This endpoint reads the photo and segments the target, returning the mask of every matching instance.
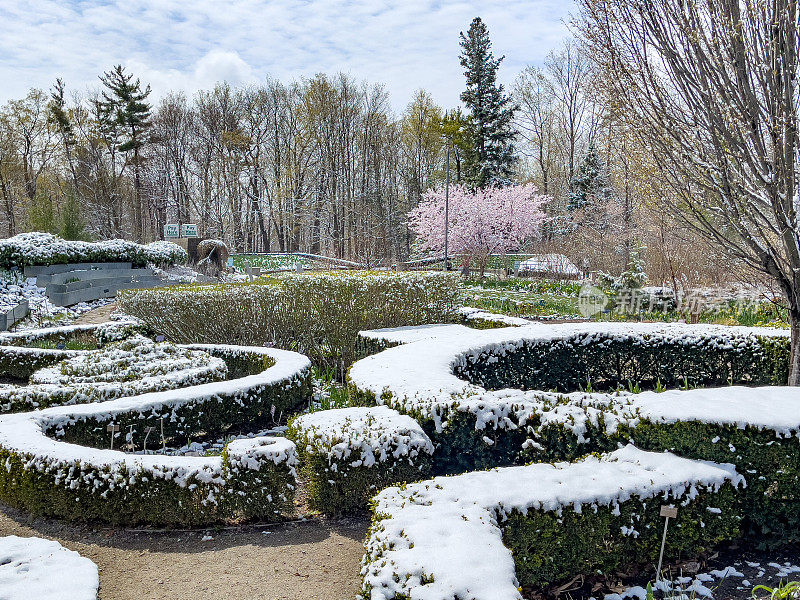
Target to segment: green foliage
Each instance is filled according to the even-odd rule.
[[[290,383],[283,381],[273,384],[260,383],[230,391],[220,391],[212,395],[201,395],[191,401],[178,404],[167,403],[157,408],[149,407],[141,413],[134,410],[119,414],[98,414],[82,415],[67,427],[57,432],[64,441],[100,448],[108,447],[110,439],[105,427],[112,422],[127,434],[133,426],[133,442],[138,446],[142,445],[146,427],[153,425],[160,433],[162,426],[166,443],[174,446],[200,439],[223,437],[231,431],[259,431],[287,421],[288,417],[305,407],[311,394],[311,371],[307,370]],[[264,355],[256,355],[248,358],[241,353],[223,347],[208,352],[225,360],[231,373],[243,376],[259,372],[272,365],[271,358],[266,363]]]
[[[747,487],[739,491],[746,531],[767,544],[797,543],[800,539],[800,453],[797,446],[797,438],[781,438],[771,431],[687,421],[675,423],[657,423],[643,420],[634,427],[624,426],[619,434],[620,439],[631,438],[636,446],[644,450],[669,451],[688,458],[734,464],[739,472],[745,476]]]
[[[456,321],[460,292],[460,283],[458,274],[433,272],[413,273],[342,271],[333,273],[289,274],[278,277],[263,278],[248,284],[195,285],[121,292],[118,297],[121,307],[169,338],[181,342],[231,343],[275,346],[307,354],[320,369],[334,368],[342,378],[346,368],[359,356],[358,331],[370,329]]]
[[[551,586],[564,582],[579,574],[600,573],[611,575],[634,566],[648,567],[657,561],[664,521],[659,516],[660,501],[634,498],[620,504],[618,512],[607,506],[599,506],[595,511],[586,507],[579,513],[566,509],[560,514],[532,509],[525,515],[515,511],[502,525],[504,542],[513,551],[517,576],[522,586]],[[702,492],[685,505],[681,502],[677,519],[672,522],[667,536],[666,557],[671,560],[697,555],[723,540],[736,538],[740,526],[736,506],[736,493],[729,483],[715,493]],[[722,509],[718,515],[707,512],[709,507]],[[636,531],[638,536],[624,534],[623,528]]]
[[[776,588],[772,588],[762,585],[755,586],[752,591],[753,598],[758,598],[757,592],[761,591],[769,595],[770,600],[790,600],[800,598],[800,582],[796,581],[788,582],[784,583],[782,580]]]
[[[461,99],[469,111],[465,137],[468,141],[464,164],[466,181],[474,187],[485,187],[489,185],[505,185],[511,181],[515,159],[513,141],[515,133],[511,124],[516,107],[509,95],[505,93],[503,85],[497,83],[497,70],[504,57],[496,59],[492,53],[488,29],[479,16],[472,20],[468,33],[461,33],[461,47],[460,64],[465,69],[466,89],[461,95]]]
[[[584,159],[570,182],[568,209],[572,211],[607,202],[613,197],[613,191],[608,176],[607,167],[599,155],[594,144],[590,144]]]
[[[83,217],[80,204],[74,193],[69,193],[66,197],[62,206],[60,216],[60,228],[59,233],[62,238],[66,240],[83,240],[87,238],[86,229],[86,223]]]
[[[304,482],[309,506],[313,509],[327,515],[339,515],[363,512],[367,509],[370,498],[386,487],[428,478],[431,471],[431,458],[426,454],[417,455],[413,459],[408,457],[395,458],[390,447],[386,462],[377,462],[370,466],[362,464],[352,465],[359,460],[360,450],[355,447],[356,453],[345,459],[330,458],[333,444],[340,445],[348,443],[348,439],[336,440],[327,446],[310,431],[301,427],[297,421],[292,421],[286,436],[296,444],[300,465],[299,473]]]
[[[515,350],[496,357],[497,361],[487,362],[488,355],[484,354],[455,369],[458,375],[489,389],[515,388],[540,390],[551,389],[566,392],[581,390],[588,380],[596,390],[614,390],[630,381],[635,382],[642,388],[653,389],[657,382],[666,387],[691,386],[722,386],[740,383],[750,385],[784,385],[788,374],[789,338],[746,337],[734,344],[721,344],[715,336],[699,337],[691,342],[658,337],[595,333],[574,335],[566,339],[535,343],[525,343]]]
[[[233,468],[224,451],[222,480],[209,481],[205,478],[192,476],[183,486],[170,479],[156,477],[145,471],[123,470],[112,475],[108,469],[100,473],[93,465],[47,462],[36,456],[14,453],[0,447],[0,460],[4,466],[0,473],[0,498],[6,503],[36,515],[82,521],[102,521],[117,525],[135,525],[198,526],[224,521],[247,519],[278,519],[291,512],[294,480],[289,468],[284,464],[277,465],[269,461],[263,461],[258,470]]]
[[[58,232],[58,224],[56,215],[55,204],[51,196],[46,192],[42,190],[38,190],[36,194],[29,204],[28,209],[28,227],[32,230],[53,233]]]

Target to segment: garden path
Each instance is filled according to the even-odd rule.
[[[309,520],[276,525],[204,530],[154,532],[75,524],[50,519],[30,518],[26,513],[0,505],[0,535],[36,536],[54,539],[94,561],[100,569],[100,599],[106,600],[353,600],[360,587],[359,571],[367,525],[366,520]]]

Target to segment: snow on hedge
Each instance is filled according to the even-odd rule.
[[[543,344],[579,338],[582,344],[603,343],[609,339],[652,341],[658,344],[684,345],[689,346],[709,341],[722,348],[733,348],[763,338],[781,339],[790,337],[789,331],[778,329],[656,323],[600,323],[548,324],[532,322],[523,327],[477,330],[459,325],[440,325],[377,330],[361,332],[361,336],[379,345],[392,347],[356,362],[349,371],[349,379],[358,391],[373,397],[378,404],[386,404],[402,412],[434,421],[438,432],[442,430],[453,409],[475,413],[480,429],[489,423],[508,423],[509,413],[515,411],[522,417],[538,406],[541,400],[549,401],[555,395],[544,392],[523,392],[519,390],[488,391],[457,376],[455,370],[477,361],[486,361],[490,365],[496,358],[518,350],[526,344]],[[596,395],[601,399],[608,395]]]
[[[526,514],[530,511],[592,513],[598,506],[617,507],[635,498],[644,500],[661,496],[660,502],[687,504],[702,491],[715,492],[725,484],[740,485],[743,480],[732,466],[684,459],[665,453],[650,453],[629,446],[599,458],[593,456],[576,463],[538,464],[497,469],[435,479],[387,489],[376,496],[373,522],[367,542],[362,571],[365,595],[372,600],[392,600],[399,597],[421,600],[451,600],[456,597],[476,600],[521,600],[513,555],[503,542],[503,521],[515,511]]]
[[[514,327],[527,326],[532,322],[527,319],[489,312],[478,308],[464,306],[459,308],[459,312],[467,322],[473,322],[478,325],[485,324],[498,327],[507,326]]]
[[[98,568],[91,560],[65,548],[55,541],[32,537],[26,538],[13,536],[0,537],[0,597],[4,600],[96,600],[98,594],[99,582]]]
[[[168,502],[171,493],[167,487],[187,490],[188,496],[176,504],[170,517],[151,513],[152,522],[207,522],[221,519],[214,511],[219,504],[240,506],[255,498],[249,514],[261,515],[268,503],[288,504],[292,487],[283,482],[289,475],[294,476],[296,460],[293,444],[284,438],[256,438],[233,442],[222,456],[195,457],[129,453],[60,441],[51,436],[74,435],[73,429],[93,443],[105,445],[112,435],[106,432],[106,423],[129,423],[142,434],[145,425],[154,424],[180,431],[186,416],[210,419],[207,426],[214,424],[222,428],[242,415],[258,415],[269,420],[271,405],[285,401],[293,406],[309,385],[310,361],[305,356],[289,351],[257,347],[232,348],[207,346],[223,354],[236,353],[258,358],[255,364],[272,364],[259,373],[229,380],[89,404],[54,407],[37,411],[0,416],[0,456],[4,457],[6,469],[0,471],[0,493],[9,504],[35,508],[41,512],[64,511],[62,498],[59,508],[42,509],[40,490],[50,488],[49,497],[56,493],[74,496],[82,493],[86,502],[95,502],[90,519],[123,520],[118,513],[124,509],[138,521],[146,519],[129,506],[139,501],[143,490],[160,481],[153,493],[159,502]],[[110,495],[118,494],[115,507],[104,513],[101,502]],[[124,442],[127,426],[116,434],[118,447]],[[151,450],[159,444],[157,431],[151,439]],[[270,481],[277,481],[280,489],[270,490]],[[275,473],[274,468],[279,462],[283,470]],[[30,487],[31,481],[39,481],[38,487]]]
[[[672,423],[690,421],[734,426],[740,429],[751,427],[757,429],[774,431],[778,437],[800,437],[800,390],[795,387],[770,386],[754,387],[731,386],[726,388],[683,390],[672,390],[661,393],[646,392],[628,397],[626,409],[632,420],[643,419],[656,423]]]
[[[56,404],[74,404],[100,401],[158,391],[168,390],[226,379],[228,370],[225,362],[202,351],[183,348],[167,342],[157,343],[137,333],[125,340],[112,343],[100,349],[77,353],[53,365],[37,370],[31,375],[27,386],[1,385],[0,411],[28,410]]]
[[[352,467],[362,467],[369,468],[377,464],[406,458],[413,459],[422,454],[432,455],[434,449],[431,441],[415,420],[385,406],[367,408],[359,407],[320,411],[299,416],[292,423],[291,428],[301,433],[307,445],[306,451],[326,457],[330,467],[336,472],[339,463],[347,463]]]
[[[125,240],[110,240],[97,242],[69,241],[48,233],[32,232],[19,234],[8,239],[0,240],[0,266],[7,268],[40,265],[92,262],[130,262],[136,265],[151,263],[163,265],[185,263],[188,258],[186,251],[175,243],[164,241],[159,241],[144,245]]]

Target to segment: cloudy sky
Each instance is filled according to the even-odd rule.
[[[152,86],[155,98],[173,88],[190,93],[223,80],[235,85],[257,82],[268,75],[285,80],[326,72],[345,71],[358,78],[386,84],[394,106],[401,110],[418,87],[428,89],[440,105],[455,106],[464,81],[457,58],[459,34],[475,16],[481,16],[489,27],[496,55],[507,55],[500,74],[507,83],[527,64],[537,63],[568,34],[566,23],[574,6],[570,0],[27,0],[0,0],[0,103],[23,96],[30,87],[49,88],[57,76],[65,79],[68,88],[81,89],[98,85],[97,74],[120,62]]]

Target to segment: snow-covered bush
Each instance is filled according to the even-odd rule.
[[[97,600],[99,585],[99,575],[97,566],[89,559],[63,547],[56,541],[39,538],[26,538],[13,536],[0,537],[0,585],[3,600]]]
[[[227,364],[220,358],[214,358],[205,352],[183,348],[167,342],[158,343],[137,334],[122,341],[112,343],[98,350],[76,353],[54,365],[41,368],[30,374],[28,386],[0,385],[0,412],[15,412],[62,404],[71,404],[102,401],[120,397],[173,389],[222,380],[227,377]]]
[[[110,240],[98,242],[68,241],[49,233],[32,232],[19,234],[8,239],[0,240],[0,267],[6,268],[43,265],[74,263],[105,262],[130,262],[137,266],[143,266],[149,263],[162,265],[183,264],[188,258],[186,251],[172,242],[160,241],[145,245],[141,245],[127,240]]]
[[[458,318],[456,312],[459,302],[459,276],[451,273],[430,272],[412,273],[339,271],[330,273],[290,274],[272,278],[263,278],[252,283],[180,286],[119,292],[119,303],[125,312],[140,319],[157,331],[178,342],[239,343],[258,345],[270,344],[303,352],[318,364],[340,369],[357,358],[358,332],[367,329],[452,321]]]
[[[664,392],[573,392],[568,394],[546,391],[551,369],[562,374],[565,392],[581,380],[573,374],[605,362],[604,372],[617,374],[628,355],[615,344],[631,344],[643,354],[657,352],[661,358],[647,358],[662,374],[683,368],[688,380],[702,368],[728,369],[730,377],[717,385],[741,382],[751,385],[766,380],[787,360],[786,351],[772,352],[789,344],[787,331],[736,327],[606,323],[602,324],[539,325],[501,330],[478,331],[455,325],[370,332],[363,335],[398,345],[354,364],[349,373],[351,386],[365,400],[384,404],[418,419],[437,445],[433,466],[440,472],[453,472],[534,461],[573,460],[592,452],[605,452],[631,440],[645,449],[673,451],[687,457],[735,464],[749,484],[737,497],[747,530],[775,543],[797,541],[800,505],[789,500],[800,496],[800,396],[795,388],[782,386],[702,388]],[[553,347],[576,353],[567,370],[540,349]],[[707,360],[695,351],[699,347],[712,356]],[[473,376],[473,383],[458,377],[457,373]],[[483,382],[490,382],[495,392],[482,387]],[[684,365],[684,355],[692,359]]]
[[[348,408],[321,411],[299,416],[291,422],[287,435],[296,443],[310,506],[321,512],[334,515],[366,509],[368,500],[378,491],[390,485],[423,479],[429,475],[433,448],[431,441],[416,421],[385,406],[368,408]]]
[[[664,453],[648,453],[629,446],[602,457],[589,457],[578,463],[537,464],[445,477],[387,489],[376,496],[362,571],[364,579],[362,597],[366,600],[399,600],[403,598],[497,600],[521,600],[520,586],[560,584],[582,574],[613,574],[634,565],[650,566],[658,557],[663,522],[658,513],[662,503],[680,507],[667,539],[667,560],[694,555],[738,534],[739,516],[735,508],[736,487],[743,482],[732,466],[688,460]]]
[[[548,391],[571,392],[583,389],[614,389],[618,383],[623,386],[690,385],[768,384],[783,382],[788,362],[789,335],[785,330],[674,324],[598,323],[551,325],[533,323],[529,326],[479,331],[458,325],[363,332],[363,338],[383,340],[384,345],[402,344],[356,362],[349,371],[350,386],[363,403],[382,403],[418,419],[427,430],[433,430],[434,442],[441,445],[436,457],[438,471],[454,472],[514,463],[525,436],[526,421],[558,400],[558,395]],[[526,396],[523,390],[540,390]]]
[[[145,441],[150,434],[150,449],[190,437],[225,435],[231,427],[259,430],[306,403],[310,393],[310,361],[305,357],[293,352],[261,348],[221,347],[214,349],[218,356],[230,355],[236,365],[232,372],[246,365],[271,365],[258,373],[241,378],[95,403],[56,407],[38,411],[0,415],[0,499],[36,514],[130,524],[139,523],[195,525],[247,518],[274,519],[291,510],[296,462],[294,444],[283,438],[256,438],[229,443],[222,456],[186,457],[130,453],[107,449],[114,435],[114,447],[131,446],[130,450],[145,451]],[[116,428],[111,434],[106,427],[112,423]]]

